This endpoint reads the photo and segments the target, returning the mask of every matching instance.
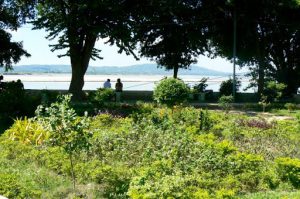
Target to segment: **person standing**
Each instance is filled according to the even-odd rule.
[[[119,102],[121,101],[121,94],[123,90],[123,85],[120,79],[121,78],[118,78],[116,84],[115,85],[116,97],[116,101]]]
[[[103,87],[106,88],[111,88],[111,86],[110,79],[108,79],[104,82]]]
[[[115,86],[116,92],[122,92],[123,90],[123,84],[121,82],[120,78],[118,78],[116,83]]]
[[[1,76],[0,74],[0,90],[3,90],[4,85],[3,87],[4,83],[1,81],[4,79],[2,74]]]

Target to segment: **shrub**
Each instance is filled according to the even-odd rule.
[[[262,95],[259,102],[257,103],[262,106],[263,112],[265,112],[267,106],[270,105],[270,102],[268,102],[268,97],[264,95]]]
[[[211,129],[213,125],[213,122],[209,115],[208,111],[206,110],[207,111],[202,111],[201,109],[200,114],[200,118],[199,116],[200,124],[200,128],[199,126],[200,130],[202,130],[207,131]]]
[[[23,198],[32,198],[32,197],[36,198],[40,198],[41,193],[39,191],[35,190],[31,190],[27,188],[19,182],[19,176],[14,173],[4,173],[0,172],[0,195],[7,196],[5,197],[12,198],[20,199]]]
[[[269,102],[275,102],[279,100],[282,96],[282,93],[283,91],[286,87],[286,85],[282,83],[280,83],[273,81],[268,81],[270,82],[266,82],[265,87],[263,93],[263,95],[267,97],[266,101]]]
[[[175,106],[173,105],[179,104],[187,100],[190,91],[188,86],[181,80],[176,79],[172,78],[168,78],[161,80],[159,84],[155,87],[154,92],[154,98],[158,103],[165,104],[170,107]]]
[[[1,90],[0,101],[0,116],[2,115],[4,119],[12,118],[16,118],[16,117],[24,115],[25,109],[25,107],[29,105],[30,104],[23,104],[27,102],[25,102],[25,93],[24,88],[20,86],[15,82],[9,82],[5,83],[5,89]]]
[[[195,84],[193,87],[194,91],[198,92],[196,93],[201,93],[205,92],[205,90],[208,85],[206,82],[207,82],[208,78],[203,78],[198,82],[200,83]]]
[[[58,91],[42,90],[40,94],[41,96],[41,104],[45,105],[49,105],[54,102],[55,102],[59,94],[59,92]]]
[[[220,86],[219,93],[220,91],[220,96],[226,95],[225,96],[233,95],[233,81],[231,78],[227,80],[222,82]],[[236,79],[235,89],[236,93],[239,89],[241,85],[241,84],[240,80]]]
[[[295,188],[300,188],[300,159],[284,158],[278,158],[277,160],[276,158],[277,168],[278,172],[282,180],[290,182]]]
[[[283,106],[290,112],[294,111],[297,107],[296,104],[292,103],[287,103]]]
[[[63,148],[64,150],[69,156],[71,167],[71,171],[75,190],[75,178],[73,164],[73,155],[83,150],[89,149],[90,145],[89,139],[92,135],[88,130],[89,123],[87,117],[80,118],[76,115],[75,110],[70,107],[71,95],[66,95],[64,96],[59,96],[58,102],[52,103],[50,107],[44,109],[42,106],[39,106],[37,110],[37,115],[38,121],[40,121],[49,132],[49,141],[52,146],[57,146]]]
[[[228,96],[221,96],[219,99],[219,103],[225,112],[226,112],[227,114],[230,109],[232,105],[230,104],[232,104],[234,100],[232,95]]]
[[[107,102],[112,101],[115,96],[115,91],[113,89],[107,88],[100,88],[95,91],[90,93],[90,100],[95,104],[99,106],[103,106],[105,102]]]
[[[11,125],[11,124],[15,118],[26,116],[34,116],[34,112],[36,108],[40,103],[40,98],[39,96],[31,95],[25,92],[23,85],[20,81],[16,82],[12,81],[14,82],[5,82],[5,87],[0,93],[0,121],[5,125]]]
[[[31,120],[33,119],[27,119],[26,117],[22,120],[18,119],[14,122],[13,126],[8,129],[5,133],[9,140],[19,141],[25,144],[39,145],[43,143],[48,139],[49,134],[40,124],[35,121]]]

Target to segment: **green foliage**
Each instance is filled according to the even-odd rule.
[[[36,102],[32,101],[30,97],[26,94],[22,83],[20,82],[5,82],[5,84],[4,89],[0,91],[0,116],[1,120],[6,120],[8,123],[11,118],[15,118],[20,117],[25,115],[29,115],[35,111],[30,110],[35,106]]]
[[[300,188],[300,159],[284,158],[277,158],[276,161],[278,167],[278,171],[280,176],[282,179],[282,180],[290,182],[295,188]]]
[[[12,126],[5,133],[5,135],[8,139],[21,142],[25,144],[37,145],[41,145],[42,144],[46,141],[48,141],[49,133],[44,129],[42,125],[41,126],[38,122],[31,120],[33,119],[27,119],[26,116],[23,120],[17,119]]]
[[[6,173],[0,172],[0,185],[1,183],[0,190],[0,195],[4,196],[8,198],[13,198],[17,199],[26,198],[30,198],[32,197],[39,198],[41,194],[42,193],[37,191],[32,190],[28,190],[28,188],[21,184],[19,181],[20,176],[19,176],[14,173]]]
[[[270,102],[268,102],[268,97],[264,95],[262,95],[260,101],[257,103],[262,106],[263,113],[264,112],[265,112],[267,106],[270,105]]]
[[[49,106],[51,103],[55,102],[59,94],[59,92],[55,91],[43,90],[40,92],[41,98],[41,104],[45,106]]]
[[[244,195],[240,195],[239,199],[295,199],[300,198],[300,191],[293,191],[289,192],[283,191],[263,191],[265,192],[251,193]]]
[[[69,133],[67,126],[71,126],[84,119],[76,116],[74,120],[70,119],[73,114],[69,102],[69,97],[62,97],[61,101],[53,104],[39,116],[37,121],[28,120],[16,121],[17,125],[0,137],[0,173],[11,174],[18,182],[18,187],[28,190],[28,198],[63,198],[81,197],[90,198],[169,198],[240,198],[245,194],[254,193],[285,190],[287,193],[293,189],[291,179],[297,184],[297,163],[300,152],[299,148],[300,140],[297,128],[297,121],[290,120],[286,121],[270,122],[257,117],[251,117],[238,113],[230,113],[230,117],[222,112],[216,111],[205,111],[191,107],[175,106],[171,109],[166,107],[159,108],[149,104],[139,103],[135,106],[140,107],[128,117],[120,117],[105,112],[90,118],[90,125],[85,127],[85,132],[93,132],[90,138],[88,135],[89,151],[82,148],[75,150],[73,161],[73,169],[67,160],[70,154],[60,145],[54,147],[50,137],[54,131],[49,131],[49,139],[45,139],[42,145],[27,141],[26,135],[31,140],[40,130],[37,122],[42,122],[50,130],[50,117],[59,117],[61,121],[73,121],[65,122],[66,126],[61,126],[57,119],[52,119],[57,125],[55,133]],[[286,163],[274,164],[277,157],[290,157],[294,161]],[[71,187],[71,178],[76,172],[77,190],[73,191]],[[20,131],[20,139],[7,139],[16,131]],[[29,126],[27,132],[21,128],[23,124]],[[9,187],[5,187],[5,192],[10,191]]]
[[[208,85],[206,82],[207,82],[208,78],[203,78],[198,82],[200,83],[195,84],[193,87],[194,91],[198,93],[202,93],[206,91],[205,90]]]
[[[155,87],[153,95],[155,100],[159,103],[164,104],[165,104],[170,107],[174,106],[174,105],[182,103],[188,99],[188,95],[190,91],[187,85],[181,80],[180,80],[173,78],[168,78],[161,80],[157,86]]]
[[[92,135],[91,132],[87,132],[89,124],[87,117],[80,118],[76,115],[75,110],[71,108],[70,104],[71,96],[69,95],[65,95],[58,98],[58,102],[52,103],[50,107],[46,108],[39,106],[36,112],[37,116],[37,120],[49,131],[49,143],[54,146],[58,146],[63,148],[66,152],[70,154],[74,152],[79,151],[83,149],[88,149],[90,145],[89,143],[89,139]]]
[[[208,111],[206,110],[205,112],[203,111],[200,112],[200,118],[199,116],[200,124],[200,130],[206,130],[206,131],[211,129],[213,125],[213,123],[212,119],[211,119]]]
[[[266,100],[268,102],[275,102],[279,100],[281,98],[283,90],[286,88],[286,85],[282,83],[280,83],[273,81],[268,81],[270,82],[266,82],[266,86],[263,92],[263,95],[267,97]]]
[[[218,101],[220,105],[227,114],[228,112],[232,106],[232,104],[234,101],[234,100],[232,95],[228,95],[230,96],[222,96],[218,99],[220,100]]]
[[[231,78],[227,80],[222,82],[220,86],[219,93],[220,91],[220,96],[226,95],[224,96],[229,96],[233,94],[232,91],[233,93],[233,81]],[[239,89],[241,85],[241,84],[240,80],[236,79],[235,86],[235,91],[237,92]]]
[[[58,154],[53,150],[45,148],[42,148],[26,144],[25,145],[17,141],[6,140],[1,137],[0,144],[0,177],[1,184],[0,188],[1,192],[0,195],[9,196],[5,193],[15,194],[10,198],[55,198],[51,195],[58,191],[59,187],[63,186],[65,187],[69,187],[70,183],[68,179],[60,174],[56,174],[54,170],[50,170],[44,167],[46,165],[36,162],[41,160],[41,158],[46,159],[49,157],[48,155],[56,156],[54,155]],[[65,165],[66,163],[65,158],[60,157],[60,161]],[[53,161],[48,160],[54,165],[57,162]],[[48,153],[43,153],[44,151],[48,151]]]
[[[287,103],[283,106],[290,112],[291,112],[295,110],[296,110],[297,107],[296,104],[292,103]]]
[[[100,88],[95,91],[90,93],[90,100],[97,106],[103,106],[105,102],[109,102],[112,101],[115,96],[115,91],[112,89],[104,88]]]
[[[12,36],[10,31],[14,31],[21,26],[25,22],[27,17],[33,16],[32,12],[30,12],[34,10],[33,5],[35,4],[31,1],[1,1],[0,4],[1,11],[0,16],[0,21],[1,25],[0,30],[0,46],[3,46],[0,49],[0,67],[4,66],[6,70],[11,69],[13,64],[15,64],[20,60],[22,56],[27,56],[25,57],[31,56],[23,48],[22,42],[13,41]]]
[[[58,102],[52,103],[50,107],[46,108],[43,113],[43,107],[39,106],[36,112],[37,114],[37,119],[49,132],[49,143],[54,146],[62,147],[69,156],[70,160],[72,176],[75,190],[75,178],[73,162],[73,154],[80,151],[84,150],[88,150],[90,147],[90,142],[89,140],[92,135],[92,133],[88,131],[89,122],[87,117],[80,118],[76,115],[75,110],[70,107],[71,95],[67,95],[58,97]]]

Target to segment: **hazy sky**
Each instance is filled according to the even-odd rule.
[[[46,34],[45,30],[32,30],[27,24],[25,27],[21,28],[16,32],[11,32],[13,37],[13,41],[23,41],[23,47],[32,55],[29,58],[23,57],[17,65],[42,64],[59,64],[70,65],[70,61],[68,57],[58,58],[57,55],[60,54],[58,51],[52,53],[50,50],[49,44],[54,43],[54,41],[50,41],[45,38]],[[124,66],[140,64],[149,63],[154,63],[147,59],[143,58],[137,61],[132,56],[128,56],[124,54],[117,54],[117,47],[108,45],[103,43],[103,41],[98,41],[96,44],[97,47],[102,50],[101,55],[104,59],[100,60],[92,61],[91,59],[90,65],[95,66]],[[215,70],[230,72],[232,71],[232,63],[221,58],[211,59],[203,56],[199,57],[197,65],[202,67],[209,68]]]

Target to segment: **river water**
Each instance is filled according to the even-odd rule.
[[[107,78],[111,79],[113,89],[117,78],[120,78],[123,83],[123,90],[136,90],[140,91],[142,90],[149,91],[153,90],[155,86],[161,79],[165,77],[164,75],[85,75],[85,81],[84,90],[95,90],[98,88],[103,87],[103,83]],[[55,90],[68,90],[71,78],[71,74],[24,74],[20,75],[4,75],[4,81],[15,81],[19,79],[23,82],[25,89],[35,89],[42,90],[40,89]],[[215,91],[218,91],[222,81],[229,79],[229,77],[225,76],[210,76],[207,82],[208,86],[207,89]],[[178,77],[191,86],[197,83],[204,76],[194,75],[183,75]],[[249,84],[249,80],[246,78],[241,78],[242,85],[239,91],[243,92],[243,89]],[[246,92],[253,92],[253,90],[249,90]]]

